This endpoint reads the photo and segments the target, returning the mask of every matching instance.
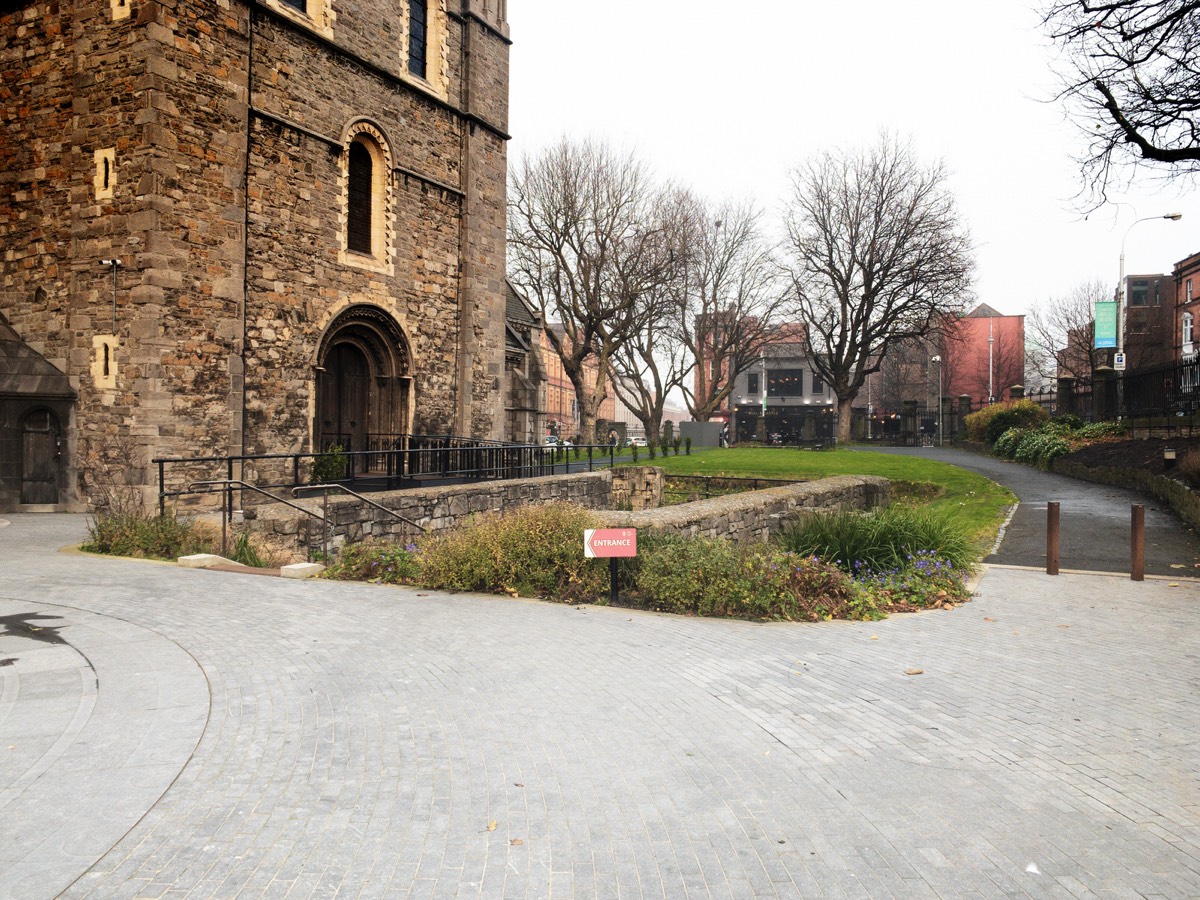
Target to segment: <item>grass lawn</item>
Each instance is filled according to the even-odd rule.
[[[643,455],[639,462],[660,467],[669,473],[680,474],[810,480],[845,474],[884,476],[895,483],[898,501],[924,505],[932,509],[952,512],[979,542],[990,546],[1008,509],[1016,498],[1011,492],[978,474],[944,463],[922,458],[843,449],[816,452],[782,448],[699,449],[690,455],[659,457],[652,462]]]

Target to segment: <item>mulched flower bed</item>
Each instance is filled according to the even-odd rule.
[[[1163,456],[1164,447],[1176,449],[1177,463],[1187,452],[1200,453],[1200,435],[1188,437],[1178,437],[1167,439],[1156,438],[1096,443],[1065,455],[1059,459],[1091,468],[1103,466],[1144,470],[1156,474],[1171,474],[1166,468]]]

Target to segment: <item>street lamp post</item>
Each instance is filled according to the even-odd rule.
[[[936,355],[931,358],[931,361],[937,364],[939,373],[937,405],[938,403],[938,447],[944,446],[943,411],[942,395],[943,391],[942,378],[942,359],[940,355]]]
[[[1125,352],[1126,312],[1127,295],[1125,279],[1125,242],[1131,230],[1139,223],[1152,220],[1163,219],[1174,221],[1179,221],[1182,217],[1182,213],[1174,212],[1174,213],[1152,216],[1135,220],[1127,229],[1122,239],[1119,264],[1118,301],[1118,341],[1117,354],[1122,356]]]

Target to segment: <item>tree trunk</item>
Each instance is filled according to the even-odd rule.
[[[851,441],[852,403],[854,396],[843,398],[839,394],[838,405],[838,414],[836,432],[836,440],[839,445],[847,444]]]

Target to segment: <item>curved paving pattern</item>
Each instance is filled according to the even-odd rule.
[[[866,623],[767,626],[348,584],[302,583],[52,554],[79,525],[63,517],[18,517],[0,539],[18,564],[0,594],[133,622],[188,650],[208,677],[213,705],[208,726],[179,778],[127,835],[96,854],[64,896],[630,897],[1199,895],[1200,891],[1200,767],[1195,585],[992,569],[976,600],[956,610]],[[61,722],[83,690],[63,684]],[[40,810],[28,810],[24,829],[41,828]]]
[[[95,613],[14,597],[10,590],[0,589],[0,898],[53,897],[124,836],[167,789],[188,760],[201,735],[208,713],[208,689],[197,663],[175,645],[138,626]]]

